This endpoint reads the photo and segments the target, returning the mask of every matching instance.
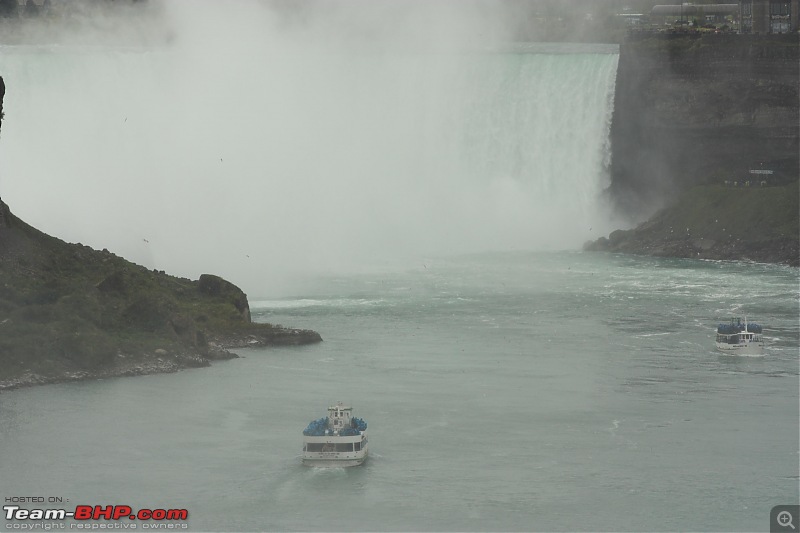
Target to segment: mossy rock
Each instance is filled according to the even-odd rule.
[[[226,346],[251,346],[254,338],[259,345],[300,344],[321,341],[318,334],[252,323],[246,294],[235,285],[218,276],[205,274],[197,281],[172,276],[131,263],[106,250],[98,251],[79,244],[69,244],[38,231],[14,216],[0,200],[0,310],[0,388],[80,377],[119,375],[134,375],[208,365],[209,359],[236,357],[225,350]]]

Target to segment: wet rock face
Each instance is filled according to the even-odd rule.
[[[800,265],[798,186],[800,170],[800,35],[646,35],[630,40],[621,46],[611,133],[612,154],[610,198],[618,211],[629,216],[629,224],[640,223],[634,229],[614,232],[588,245],[584,249],[659,256],[758,261]]]
[[[251,322],[251,317],[248,300],[246,295],[240,288],[218,276],[209,274],[202,274],[198,281],[198,288],[200,292],[213,297],[228,299],[238,311],[245,322]]]
[[[725,35],[648,37],[627,42],[621,45],[611,135],[613,157],[611,194],[618,207],[636,220],[642,220],[659,208],[670,204],[681,190],[693,186],[747,178],[750,168],[767,168],[774,171],[771,184],[785,184],[798,179],[800,130],[800,98],[798,94],[798,79],[800,75],[800,36],[794,35]]]

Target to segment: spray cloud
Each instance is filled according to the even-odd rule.
[[[289,2],[178,0],[151,2],[146,6],[81,11],[60,21],[45,21],[47,44],[6,47],[0,65],[7,84],[6,121],[0,152],[0,190],[17,214],[41,229],[63,239],[110,250],[143,265],[194,278],[205,271],[221,274],[255,296],[279,291],[281,281],[296,273],[414,261],[422,255],[504,249],[572,249],[604,231],[598,226],[597,197],[606,184],[608,126],[616,61],[615,54],[530,54],[508,44],[520,14],[500,2],[395,1]]]

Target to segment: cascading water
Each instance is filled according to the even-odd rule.
[[[167,39],[130,46],[90,42],[2,47],[0,72],[7,84],[6,115],[0,147],[0,194],[18,215],[45,231],[66,240],[108,249],[146,266],[193,278],[204,272],[216,272],[258,294],[270,291],[269,278],[290,272],[414,260],[426,254],[515,249],[570,249],[605,232],[608,223],[598,198],[608,179],[609,133],[617,59],[616,50],[542,46],[490,49],[473,46],[463,37],[442,43],[393,40],[332,39],[330,35],[282,27],[264,8],[247,1],[227,4],[225,25],[187,6],[194,4],[176,1],[164,16],[176,22]]]
[[[525,53],[492,54],[475,58],[460,86],[471,89],[460,94],[454,115],[464,118],[454,129],[458,155],[458,171],[451,174],[471,185],[472,200],[488,213],[470,233],[483,243],[493,242],[500,248],[576,248],[592,235],[589,230],[594,223],[602,223],[598,209],[599,194],[608,183],[606,170],[610,160],[609,132],[615,76],[618,55],[609,53],[562,53],[549,47],[528,47]]]

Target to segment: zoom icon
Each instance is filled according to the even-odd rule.
[[[793,532],[797,533],[798,519],[800,516],[800,505],[779,505],[772,508],[770,515],[770,525],[769,529],[771,533],[786,532]]]

